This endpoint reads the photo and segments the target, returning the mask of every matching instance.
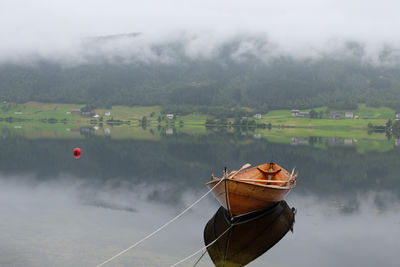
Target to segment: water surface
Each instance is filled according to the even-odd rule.
[[[293,233],[289,232],[272,248],[249,264],[249,266],[398,266],[398,249],[400,245],[400,181],[399,150],[392,141],[382,149],[375,143],[368,149],[345,145],[333,145],[332,140],[309,138],[318,141],[305,144],[277,143],[249,135],[212,132],[200,135],[181,134],[161,135],[156,138],[134,138],[114,139],[110,136],[82,135],[78,138],[56,138],[40,137],[30,138],[3,132],[0,141],[0,211],[2,215],[0,222],[0,266],[95,266],[134,243],[174,216],[206,192],[205,182],[209,180],[211,174],[220,175],[224,166],[231,170],[239,168],[245,163],[260,164],[272,159],[288,169],[295,166],[299,172],[298,184],[286,200],[288,205],[297,209]],[[218,203],[210,195],[181,219],[135,249],[105,266],[169,266],[204,246],[203,232],[207,223],[219,208]],[[207,253],[196,266],[214,266]],[[82,148],[82,157],[77,161],[72,154],[73,147]],[[199,254],[181,266],[193,266]]]

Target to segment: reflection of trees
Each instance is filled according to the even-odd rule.
[[[400,121],[398,120],[396,120],[392,125],[392,132],[393,136],[396,136],[394,137],[398,139],[399,137],[400,139]]]
[[[385,152],[375,151],[360,153],[353,147],[331,147],[324,149],[307,146],[292,146],[285,144],[270,143],[263,139],[256,140],[251,137],[232,134],[210,134],[206,136],[192,136],[180,135],[175,138],[166,135],[159,142],[134,140],[117,140],[91,135],[89,130],[83,140],[56,140],[46,139],[30,140],[8,135],[3,131],[4,138],[0,139],[1,152],[0,157],[0,173],[32,173],[41,179],[51,179],[62,172],[87,179],[140,182],[176,182],[176,191],[180,188],[195,187],[201,188],[212,172],[219,174],[225,165],[230,169],[234,169],[248,162],[255,165],[272,159],[288,169],[296,166],[300,174],[296,191],[303,192],[310,190],[313,194],[330,195],[352,194],[355,192],[384,189],[400,193],[400,181],[398,177],[400,167],[397,163],[399,157],[397,149]],[[72,156],[71,148],[80,146],[84,152],[82,158],[77,162]],[[313,142],[319,141],[313,138]]]

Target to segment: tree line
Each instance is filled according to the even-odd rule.
[[[202,188],[213,172],[218,176],[222,173],[223,167],[227,166],[229,170],[236,169],[248,162],[254,165],[272,160],[289,169],[296,166],[300,176],[296,192],[301,193],[310,191],[322,197],[340,195],[355,196],[356,192],[382,189],[399,195],[400,186],[398,176],[400,168],[397,149],[384,152],[374,151],[359,153],[354,147],[330,147],[326,149],[310,146],[291,146],[287,144],[271,143],[264,139],[257,140],[234,133],[217,133],[204,136],[190,136],[182,134],[177,138],[169,136],[162,137],[159,142],[138,140],[118,140],[90,135],[78,140],[64,140],[46,139],[30,140],[22,138],[3,128],[0,133],[7,138],[0,139],[2,150],[0,157],[0,172],[5,175],[9,174],[12,179],[16,179],[15,174],[29,174],[39,181],[50,180],[62,173],[101,184],[131,183],[135,185],[141,182],[149,182],[150,176],[153,182],[172,182],[177,189],[171,191],[171,195],[195,187]],[[85,155],[77,162],[72,154],[72,147],[81,147]]]
[[[380,67],[349,60],[321,59],[312,62],[287,58],[276,59],[267,64],[256,60],[243,62],[236,62],[225,58],[218,60],[192,60],[168,65],[135,63],[127,64],[86,64],[69,67],[65,67],[56,63],[42,61],[33,66],[27,66],[7,64],[0,66],[0,101],[16,102],[20,103],[30,101],[88,104],[97,107],[109,107],[113,105],[163,105],[165,112],[180,110],[181,114],[195,111],[206,113],[219,114],[223,117],[232,112],[244,112],[234,108],[240,106],[250,107],[263,112],[274,109],[300,109],[327,106],[333,109],[355,109],[358,103],[365,103],[372,107],[387,106],[400,111],[400,79],[398,67]]]

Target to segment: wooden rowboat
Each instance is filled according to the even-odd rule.
[[[272,162],[249,168],[250,164],[246,164],[239,171],[233,171],[228,174],[225,172],[223,178],[217,178],[212,175],[212,180],[206,184],[210,189],[216,186],[212,192],[215,197],[220,203],[229,213],[231,217],[245,214],[264,209],[282,200],[295,185],[298,174],[294,174],[294,168],[290,173],[277,164]]]

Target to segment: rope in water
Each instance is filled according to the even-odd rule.
[[[204,247],[200,249],[188,256],[174,264],[169,267],[174,267],[182,263],[196,255],[209,247],[215,243],[224,235],[235,225],[233,224],[231,224],[224,232],[213,241]]]
[[[197,261],[194,263],[193,267],[196,267],[197,265],[201,260],[207,251],[205,250]]]
[[[201,197],[176,216],[161,226],[157,229],[140,240],[138,241],[134,244],[118,253],[105,261],[97,265],[96,267],[99,267],[104,265],[118,257],[125,253],[134,248],[157,233],[173,222],[179,218],[188,211],[194,206],[198,203],[217,187],[220,183],[226,179],[227,178],[221,178],[219,182],[217,183],[208,191]]]

